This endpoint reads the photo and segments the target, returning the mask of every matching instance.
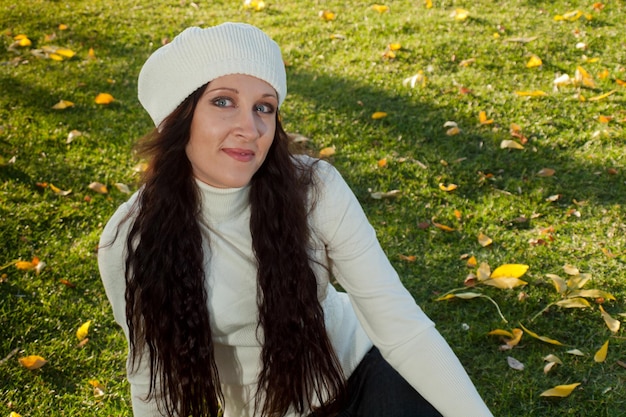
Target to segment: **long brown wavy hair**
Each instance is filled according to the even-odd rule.
[[[203,253],[199,220],[201,201],[190,163],[185,152],[195,107],[206,85],[189,97],[156,129],[140,142],[137,149],[149,162],[126,243],[126,314],[129,333],[132,370],[143,360],[149,361],[151,379],[148,399],[155,399],[161,412],[169,416],[216,416],[223,399],[218,371],[215,362],[203,263],[207,254]],[[255,412],[263,416],[283,416],[290,409],[302,414],[316,403],[321,404],[315,415],[332,415],[340,407],[345,394],[345,377],[325,329],[323,310],[318,299],[317,282],[307,250],[310,239],[307,198],[314,184],[311,167],[294,160],[289,148],[289,141],[277,114],[276,130],[273,143],[263,164],[251,180],[250,195],[252,244],[258,265],[258,325],[262,331],[262,368],[258,377],[258,390],[255,400]]]

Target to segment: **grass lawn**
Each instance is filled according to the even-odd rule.
[[[111,213],[138,188],[138,163],[131,151],[133,143],[153,126],[136,99],[136,80],[140,67],[152,51],[189,25],[207,26],[229,20],[249,22],[264,29],[282,46],[288,74],[289,96],[281,111],[288,132],[300,135],[307,152],[324,153],[343,174],[365,208],[383,246],[410,291],[453,347],[495,416],[626,416],[626,348],[624,330],[615,328],[626,314],[626,226],[623,209],[626,193],[626,47],[624,2],[468,1],[389,1],[387,12],[362,1],[268,1],[260,12],[244,7],[242,1],[29,0],[25,2],[0,1],[0,268],[0,417],[14,412],[22,416],[131,416],[124,364],[127,349],[120,329],[115,325],[96,267],[97,238]],[[490,281],[488,269],[508,264],[528,265],[519,287],[514,280]],[[567,397],[544,397],[540,394],[556,386],[580,383]],[[523,326],[531,332],[501,348],[511,336],[488,335],[497,328],[512,333]],[[17,361],[37,354],[48,362],[32,371]],[[546,357],[552,353],[562,361],[545,374]],[[76,330],[90,320],[86,341],[79,342]],[[109,93],[115,100],[108,105],[94,102],[99,93]],[[466,278],[471,274],[484,278],[468,288]],[[506,357],[520,361],[525,369],[512,369]],[[589,304],[583,308],[566,308],[582,298]],[[595,354],[609,341],[605,359]],[[488,283],[509,284],[515,288],[500,289]]]

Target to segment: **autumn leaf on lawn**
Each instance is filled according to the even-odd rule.
[[[577,85],[581,85],[584,87],[593,88],[597,87],[594,80],[590,73],[585,70],[582,66],[577,66],[574,77],[574,81]]]
[[[45,365],[47,362],[43,357],[36,355],[32,355],[17,359],[21,365],[30,370],[38,369]]]
[[[529,330],[522,325],[520,323],[520,327],[530,336],[537,339],[550,344],[562,346],[564,345],[560,342],[554,339],[549,338],[544,336],[541,336]]]
[[[490,237],[481,232],[480,232],[478,236],[478,241],[481,246],[484,247],[491,245],[493,241]]]
[[[51,183],[50,182],[49,187],[55,194],[62,196],[66,196],[68,195],[73,191],[71,190],[63,190],[55,186],[55,185]]]
[[[95,101],[95,103],[98,104],[106,105],[112,103],[114,100],[114,98],[111,94],[107,93],[100,93],[96,96]]]
[[[527,68],[531,68],[540,67],[542,64],[542,59],[535,55],[532,55],[526,65]]]
[[[572,84],[574,82],[572,78],[567,74],[563,74],[561,75],[557,75],[555,79],[553,81],[554,87],[556,90],[556,88]]]
[[[414,89],[416,85],[419,84],[423,87],[427,86],[426,85],[427,78],[424,74],[422,70],[421,69],[418,73],[410,77],[405,78],[402,83],[404,87],[409,86]]]
[[[500,346],[501,351],[509,350],[518,345],[523,335],[523,330],[516,328],[510,332],[501,329],[497,329],[489,332],[488,335],[495,335],[504,336],[505,345]]]
[[[264,9],[266,5],[264,1],[250,0],[245,0],[243,6],[244,9],[249,9],[255,11],[260,11]]]
[[[129,188],[126,184],[122,183],[116,183],[114,184],[119,191],[125,194],[130,194],[131,192]]]
[[[74,105],[74,103],[70,101],[64,100],[60,100],[58,103],[51,107],[56,110],[61,110],[75,106]]]
[[[552,388],[541,393],[540,396],[545,397],[568,397],[573,391],[577,387],[582,383],[574,383],[567,385],[559,385]]]
[[[542,177],[549,177],[554,175],[555,174],[555,170],[551,168],[542,168],[539,172],[538,170],[537,176]]]
[[[318,13],[319,17],[326,21],[330,21],[335,20],[336,16],[337,15],[333,12],[329,10],[323,10]]]
[[[571,291],[568,295],[570,297],[579,297],[597,299],[616,300],[615,296],[605,291],[597,289],[588,289],[584,290],[582,289],[580,290],[575,290]]]
[[[602,305],[599,306],[601,313],[602,317],[604,320],[607,326],[612,333],[615,333],[619,331],[621,323],[620,321],[613,318],[610,314],[606,312],[602,306]]]
[[[105,388],[98,380],[92,379],[93,380],[89,380],[89,384],[93,387],[93,392],[95,397],[99,397],[103,396],[105,392]]]
[[[502,149],[512,149],[523,150],[524,146],[517,142],[513,140],[502,140],[500,147]]]
[[[370,194],[371,198],[376,199],[382,199],[395,198],[401,195],[401,191],[399,190],[393,190],[385,192],[372,192],[370,189]]]
[[[524,275],[528,270],[530,266],[523,264],[503,264],[497,268],[492,272],[490,277],[493,279],[500,278],[518,278]]]
[[[544,374],[548,374],[547,373],[558,364],[562,365],[562,361],[557,356],[553,354],[549,354],[548,356],[544,357],[544,361],[545,361],[549,362],[544,366],[543,372],[544,370]]]
[[[522,97],[541,97],[548,96],[548,93],[545,92],[541,90],[533,90],[531,91],[515,91],[515,94]]]
[[[379,13],[383,14],[381,13],[389,12],[389,6],[383,5],[375,4],[371,6],[371,8]]]
[[[16,46],[25,47],[31,46],[32,44],[31,40],[24,34],[18,34],[13,38]]]
[[[455,20],[460,21],[465,21],[469,16],[469,11],[465,9],[457,8],[452,12],[450,16],[454,18]]]
[[[94,191],[101,194],[107,194],[108,192],[107,186],[99,182],[93,182],[89,184],[88,188],[89,188]]]
[[[319,153],[319,157],[322,158],[327,158],[335,154],[336,152],[336,147],[334,146],[329,146],[331,147],[326,147],[320,150]]]
[[[378,112],[374,112],[371,116],[371,118],[375,120],[382,119],[388,116],[389,115],[385,112],[381,111],[376,111]]]
[[[475,256],[471,256],[467,261],[466,263],[467,267],[472,268],[474,268],[477,264],[477,260]]]
[[[520,371],[523,371],[525,367],[523,363],[516,359],[510,356],[507,357],[507,362],[510,368]]]
[[[79,131],[75,129],[71,131],[70,132],[66,140],[66,144],[70,144],[75,138],[82,136],[82,132]]]
[[[488,118],[485,111],[480,111],[479,114],[479,123],[482,125],[490,124],[494,123],[494,120],[492,119],[488,119]]]
[[[455,184],[451,183],[447,185],[446,185],[443,183],[439,183],[439,189],[446,192],[450,192],[453,191],[459,187]]]
[[[602,346],[594,355],[594,361],[598,363],[604,362],[606,359],[608,352],[609,340],[607,340]]]
[[[598,101],[608,97],[615,93],[618,90],[614,90],[607,92],[607,93],[592,97],[586,100],[591,101]]]
[[[447,232],[451,232],[455,231],[455,229],[446,225],[435,222],[435,218],[432,218],[431,221],[433,225],[439,229]]]
[[[76,333],[76,337],[77,337],[79,341],[81,341],[87,337],[90,325],[91,325],[91,320],[88,320],[88,321],[82,324],[78,329]]]
[[[448,129],[445,133],[449,136],[453,136],[459,134],[461,131],[456,122],[452,121],[448,121],[444,123],[443,127]]]
[[[21,415],[15,412],[11,412],[9,415],[9,417],[22,417]]]
[[[506,323],[509,323],[503,315],[500,309],[498,304],[490,297],[481,293],[475,292],[466,292],[458,293],[450,292],[434,300],[439,301],[450,300],[456,298],[467,300],[477,298],[484,298],[490,301],[496,308],[501,319]]]
[[[574,297],[576,298],[568,298],[555,302],[554,304],[560,307],[567,308],[587,308],[592,306],[590,304],[586,299],[578,297]]]

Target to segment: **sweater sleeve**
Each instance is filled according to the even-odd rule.
[[[136,197],[132,197],[129,201],[120,206],[105,227],[100,239],[98,254],[98,265],[105,290],[113,311],[114,319],[122,329],[128,342],[128,327],[126,322],[125,301],[125,246],[131,220],[123,221],[127,216],[131,206]],[[151,417],[160,415],[154,401],[144,401],[149,391],[150,378],[149,361],[144,358],[135,369],[131,370],[130,364],[127,360],[127,376],[131,389],[131,398],[134,417]]]
[[[322,161],[317,166],[319,178],[318,193],[315,209],[315,231],[324,240],[336,279],[347,292],[360,323],[374,344],[389,363],[426,399],[445,417],[487,417],[492,415],[478,393],[462,365],[450,347],[402,284],[397,274],[380,246],[373,228],[369,223],[358,201],[341,176],[333,167]]]

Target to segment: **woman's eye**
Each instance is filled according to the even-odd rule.
[[[274,112],[274,106],[273,106],[269,104],[257,104],[255,107],[255,111],[263,113],[270,114]]]
[[[219,107],[227,107],[231,105],[232,105],[232,100],[228,98],[223,97],[219,97],[213,100],[213,104]]]

